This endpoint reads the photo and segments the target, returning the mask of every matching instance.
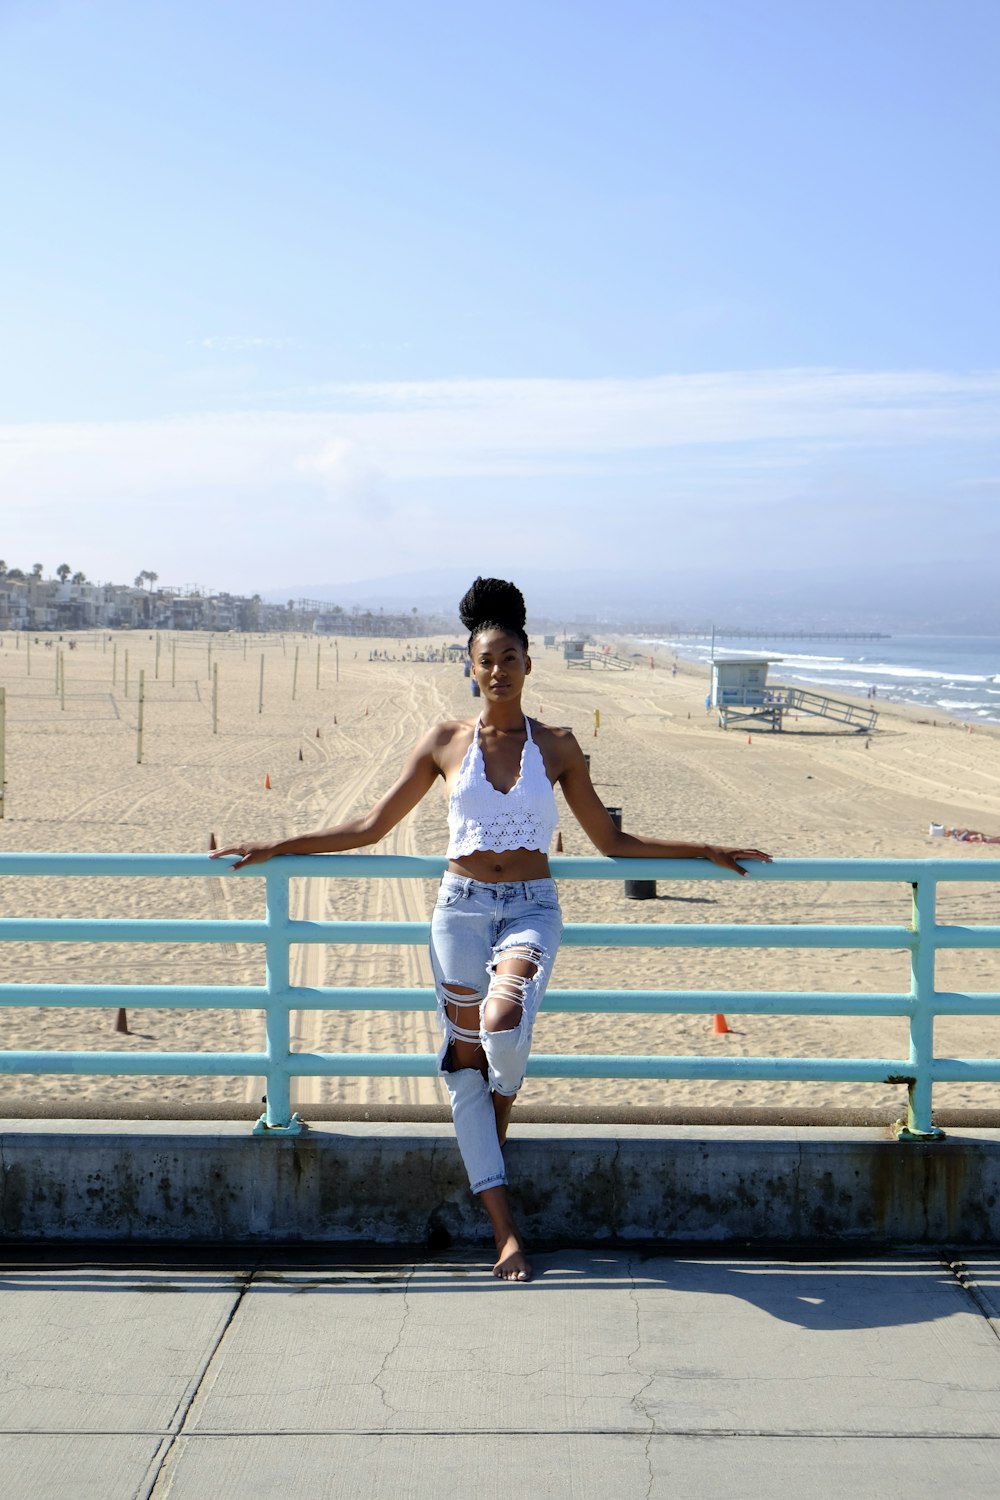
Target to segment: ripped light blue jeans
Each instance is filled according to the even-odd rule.
[[[490,1092],[513,1097],[523,1083],[535,1018],[550,977],[563,926],[556,887],[551,879],[490,884],[449,873],[444,876],[431,922],[430,957],[435,980],[438,1018],[444,1035],[437,1062],[449,1094],[458,1143],[473,1193],[507,1183]],[[514,1002],[522,1012],[517,1027],[507,1030],[486,1030],[483,1009],[491,996]],[[476,1042],[482,1047],[486,1070],[453,1067],[450,1049],[453,1040]],[[447,1013],[446,1002],[466,1006],[479,1005],[479,1027],[475,1030],[458,1025]],[[496,972],[496,965],[504,959],[520,958],[535,966],[530,977]]]

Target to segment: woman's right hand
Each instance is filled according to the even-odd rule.
[[[211,851],[209,857],[214,859],[229,856],[238,856],[237,862],[230,866],[230,873],[247,865],[262,863],[275,855],[277,847],[274,843],[241,843],[241,844]]]

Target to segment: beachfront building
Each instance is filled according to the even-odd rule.
[[[153,587],[158,575],[143,571],[132,585],[89,582],[81,572],[70,576],[69,565],[61,565],[55,578],[43,578],[39,564],[29,572],[0,563],[0,629],[47,633],[97,629],[229,632],[269,632],[314,631],[318,634],[404,638],[434,634],[449,627],[449,620],[420,615],[417,609],[390,612],[353,607],[350,611],[329,602],[303,599],[269,604],[258,595],[244,596],[206,590],[190,584],[182,588]]]

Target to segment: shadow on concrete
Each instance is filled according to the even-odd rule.
[[[718,1254],[718,1250],[667,1256],[656,1251],[543,1251],[534,1255],[535,1282],[511,1287],[491,1277],[488,1253],[438,1257],[337,1256],[303,1247],[279,1248],[264,1258],[221,1249],[194,1256],[187,1250],[171,1254],[162,1247],[137,1247],[135,1261],[122,1261],[120,1245],[108,1257],[43,1255],[0,1261],[0,1294],[23,1289],[69,1294],[138,1292],[152,1296],[202,1294],[229,1286],[252,1295],[407,1295],[495,1291],[499,1295],[554,1295],[620,1292],[629,1298],[650,1291],[735,1299],[779,1321],[814,1333],[898,1327],[931,1323],[973,1310],[989,1316],[1000,1289],[1000,1254],[975,1256],[975,1289],[969,1285],[962,1260],[950,1252],[923,1256],[889,1250],[811,1258],[805,1253]]]

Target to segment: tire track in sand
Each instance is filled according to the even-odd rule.
[[[438,684],[413,679],[405,684],[405,692],[385,705],[391,712],[391,728],[380,737],[378,749],[356,772],[341,781],[334,792],[317,791],[310,813],[314,827],[338,823],[368,805],[390,785],[410,748],[436,717],[446,717],[447,707]],[[333,1010],[297,1012],[292,1025],[296,1046],[307,1052],[392,1051],[424,1053],[436,1051],[438,1038],[433,1011],[347,1012]],[[369,944],[355,949],[311,944],[292,950],[291,983],[310,987],[326,985],[328,970],[335,964],[338,985],[388,984],[394,987],[423,987],[432,984],[429,960],[424,946],[395,948]],[[422,883],[400,878],[352,883],[354,901],[346,896],[343,881],[318,878],[301,882],[295,915],[314,921],[337,919],[346,903],[356,906],[356,919],[375,922],[392,920],[425,921],[429,912]],[[317,1102],[357,1102],[438,1103],[441,1097],[436,1079],[335,1078],[293,1080],[293,1102],[298,1109]],[[406,818],[377,847],[383,853],[415,854],[419,851],[412,818]]]

